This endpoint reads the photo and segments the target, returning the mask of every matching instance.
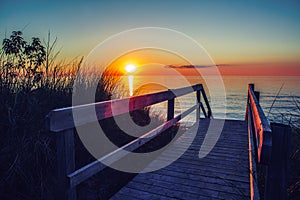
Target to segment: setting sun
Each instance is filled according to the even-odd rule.
[[[135,72],[137,67],[135,65],[131,64],[127,64],[125,67],[126,72],[131,73]]]

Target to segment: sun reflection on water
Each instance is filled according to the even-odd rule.
[[[133,91],[134,87],[133,89],[134,81],[134,76],[133,75],[129,75],[128,78],[129,93],[130,97],[131,96],[133,95]]]

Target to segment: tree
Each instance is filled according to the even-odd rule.
[[[3,43],[2,50],[4,54],[3,64],[4,70],[3,69],[4,74],[1,78],[5,80],[3,81],[7,87],[13,89],[15,85],[21,82],[23,87],[30,91],[40,83],[42,75],[44,70],[42,66],[45,61],[46,57],[46,53],[45,48],[41,43],[39,38],[35,37],[32,38],[32,42],[29,44],[23,39],[21,31],[13,31],[10,38],[4,38]]]

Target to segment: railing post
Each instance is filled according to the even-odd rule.
[[[249,87],[252,89],[257,100],[259,103],[260,93],[259,91],[254,91],[254,84],[252,83],[248,85],[250,86]]]
[[[259,102],[260,98],[260,92],[258,91],[254,91],[254,94],[258,102]]]
[[[168,121],[174,118],[174,98],[170,100],[168,100],[168,104],[167,119]]]
[[[204,89],[201,89],[201,92],[204,100],[207,107],[207,118],[211,118],[212,116],[212,114],[210,106],[205,92]]]
[[[249,109],[248,105],[249,107],[249,89],[252,88],[250,89],[254,90],[254,84],[248,84],[248,87],[247,91],[248,89],[247,102],[246,109],[245,120],[248,120],[248,115]]]
[[[56,135],[56,156],[57,160],[56,179],[57,181],[55,194],[56,198],[55,199],[77,200],[76,199],[76,188],[71,189],[68,182],[67,175],[75,171],[75,159],[74,138],[74,129],[68,129],[61,132],[55,133]]]
[[[196,93],[197,102],[196,117],[196,121],[199,121],[200,117],[200,107],[201,101],[200,90],[197,90]]]
[[[290,142],[291,130],[290,126],[276,123],[271,123],[272,135],[272,153],[271,162],[267,169],[266,181],[265,188],[265,199],[268,200],[287,199],[287,182],[289,151]]]
[[[255,84],[251,83],[250,82],[249,86],[254,92],[254,85]]]

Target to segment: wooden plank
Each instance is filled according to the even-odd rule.
[[[198,84],[191,87],[187,87],[160,92],[122,99],[113,100],[95,103],[76,106],[53,110],[47,115],[46,120],[46,126],[48,130],[53,132],[57,132],[74,127],[73,112],[80,113],[80,118],[75,120],[78,126],[93,122],[99,120],[119,115],[143,108],[152,105],[165,101],[173,99],[176,97],[182,96],[192,92],[203,88],[201,84]],[[96,112],[96,118],[90,114]]]
[[[161,173],[165,175],[172,176],[176,176],[176,173],[186,174],[190,178],[193,174],[197,180],[201,177],[205,177],[206,180],[210,180],[210,183],[217,183],[221,184],[225,180],[229,181],[233,181],[237,184],[236,185],[240,184],[244,185],[244,189],[250,187],[246,184],[244,184],[249,182],[247,173],[246,175],[240,172],[244,172],[248,169],[247,168],[236,170],[235,174],[232,169],[227,170],[226,168],[218,168],[213,166],[207,167],[207,165],[198,165],[197,168],[193,167],[186,167],[189,166],[187,163],[180,163],[179,161],[178,165],[174,166],[171,165],[166,169],[171,171],[162,170],[155,173]],[[182,170],[184,167],[185,171],[183,173]]]
[[[168,99],[167,114],[167,120],[170,120],[174,118],[174,103],[175,103],[174,99],[170,99],[169,101]]]
[[[249,196],[247,190],[249,189],[244,189],[237,187],[239,186],[238,182],[232,182],[225,179],[219,179],[215,177],[207,178],[208,177],[203,177],[196,175],[194,178],[195,183],[193,184],[189,181],[193,179],[193,174],[189,174],[189,179],[184,179],[180,182],[173,176],[162,174],[160,175],[169,178],[169,181],[163,183],[152,177],[145,178],[144,180],[138,179],[138,177],[126,186],[126,188],[134,188],[138,190],[142,189],[147,191],[151,190],[157,194],[165,195],[172,191],[172,194],[177,198],[184,199],[188,198],[182,196],[182,193],[190,193],[196,195],[194,198],[198,199],[204,195],[211,198],[218,197],[220,193],[228,194],[228,198],[234,196],[238,196],[243,199]],[[145,188],[145,185],[151,185],[149,186]],[[190,187],[184,187],[185,185]],[[155,174],[154,172],[150,174]],[[215,181],[220,180],[217,182]],[[247,186],[247,184],[244,185]],[[231,187],[231,193],[230,190]]]
[[[204,107],[202,103],[200,103],[200,107],[203,113],[205,118],[208,118],[208,116]]]
[[[244,150],[248,147],[244,146],[245,149],[240,149],[242,148],[236,149],[230,149],[230,147],[226,148],[217,147],[215,146],[208,156],[212,157],[224,157],[224,159],[241,160],[246,160],[248,159],[244,157],[247,151],[248,150]],[[195,145],[195,147],[192,147],[190,151],[186,151],[182,158],[186,158],[188,157],[193,159],[200,156],[195,153],[199,150],[200,146],[198,149]],[[169,153],[169,155],[172,155],[177,153],[176,149],[177,150],[179,151],[184,150],[184,147],[178,146],[174,151]],[[235,153],[233,154],[228,154],[230,153]],[[204,150],[206,149],[205,147]],[[203,146],[202,147],[203,149]]]
[[[203,97],[206,104],[207,109],[208,109],[207,113],[207,117],[209,118],[214,117],[212,115],[212,111],[208,100],[205,92],[203,88],[201,91]]]
[[[136,187],[134,186],[141,187],[149,187],[149,185],[151,185],[151,189],[157,189],[155,188],[162,190],[167,193],[169,192],[176,191],[176,193],[180,192],[181,193],[187,193],[191,195],[196,195],[196,198],[200,198],[199,197],[200,192],[202,196],[211,197],[218,197],[218,191],[214,190],[210,188],[198,187],[191,185],[183,184],[186,182],[179,180],[181,179],[177,179],[176,178],[177,182],[173,179],[170,181],[172,182],[168,181],[162,180],[158,178],[158,179],[153,178],[153,182],[150,183],[152,184],[146,184],[148,183],[144,180],[140,180],[136,179],[131,182],[128,186],[129,187]],[[179,195],[175,196],[178,197],[178,196]]]
[[[217,171],[213,173],[208,173],[204,171],[200,171],[194,170],[195,171],[190,171],[187,173],[183,173],[182,171],[186,168],[181,168],[181,172],[180,169],[179,168],[175,168],[171,167],[167,169],[170,171],[164,170],[160,170],[152,173],[154,174],[165,175],[171,177],[171,179],[175,177],[179,178],[186,179],[186,182],[190,185],[189,180],[197,181],[199,182],[198,184],[200,188],[202,184],[217,184],[224,185],[224,181],[225,182],[229,183],[235,187],[244,188],[242,189],[249,190],[249,186],[250,185],[246,184],[250,182],[246,180],[246,177],[236,176],[231,176],[224,175],[225,170],[221,171]],[[140,177],[135,177],[138,178]]]
[[[288,172],[289,152],[290,144],[291,130],[290,126],[276,123],[271,123],[272,133],[272,146],[273,144],[272,153],[272,159],[270,164],[267,168],[267,172],[265,192],[265,199],[271,200],[287,199],[287,184]]]
[[[196,113],[196,121],[197,123],[200,119],[200,113],[201,103],[202,105],[201,100],[201,93],[199,89],[197,92],[196,90],[196,102],[197,106]]]
[[[272,138],[271,131],[268,120],[267,119],[254,93],[251,86],[250,87],[249,85],[248,90],[249,101],[252,113],[253,121],[255,130],[255,134],[257,145],[258,150],[257,151],[258,162],[260,162],[263,164],[269,164],[271,160],[272,144]]]
[[[195,139],[189,149],[178,159],[167,167],[153,172],[140,174],[133,179],[127,186],[120,190],[121,193],[130,188],[132,193],[140,190],[157,194],[163,196],[180,199],[200,199],[204,196],[208,198],[221,199],[231,199],[235,198],[240,199],[250,199],[250,190],[248,143],[247,124],[244,122],[225,121],[225,127],[229,130],[228,126],[231,126],[231,130],[239,128],[239,134],[232,134],[232,137],[224,137],[224,135],[230,135],[230,131],[223,131],[217,144],[205,158],[200,159],[197,155],[204,138],[206,132],[209,126],[211,120],[199,120],[200,126]],[[156,162],[162,162],[169,159],[168,154],[160,156]],[[191,136],[184,134],[178,139],[183,142]],[[183,194],[193,195],[191,196],[184,196]],[[169,152],[172,154],[177,152]],[[222,147],[227,145],[227,148]],[[231,142],[233,141],[240,141],[238,142]],[[221,147],[215,147],[218,145]]]
[[[57,183],[55,187],[56,187],[56,191],[55,193],[56,199],[63,199],[76,200],[76,192],[75,188],[71,188],[69,184],[68,185],[67,175],[75,170],[75,159],[74,138],[74,130],[72,129],[68,129],[59,134],[56,135],[56,154],[57,162],[56,175]]]
[[[214,160],[214,159],[219,160],[217,159],[222,159],[222,161],[228,161],[232,162],[239,161],[246,161],[248,160],[246,156],[245,158],[245,153],[243,152],[238,154],[234,154],[237,156],[232,155],[228,155],[228,152],[232,153],[229,150],[222,154],[223,153],[216,153],[215,150],[211,152],[209,153],[211,154],[207,155],[208,158]],[[199,156],[191,153],[187,153],[181,158],[184,159],[188,159],[193,160],[197,158],[199,158]],[[172,155],[171,153],[170,155]]]
[[[136,195],[128,195],[131,193],[123,193],[125,192],[121,193],[121,192],[117,194],[116,194],[113,199],[116,200],[143,200],[143,198]]]
[[[161,184],[167,183],[174,184],[177,188],[178,186],[178,190],[182,190],[183,188],[179,187],[182,185],[186,186],[190,186],[194,187],[190,190],[196,192],[194,193],[199,194],[199,189],[202,190],[210,190],[219,192],[224,191],[228,191],[228,193],[234,194],[238,194],[241,192],[240,188],[234,187],[233,188],[231,184],[226,184],[226,180],[221,180],[221,182],[216,183],[210,182],[212,181],[207,181],[206,177],[202,176],[198,176],[196,180],[183,178],[182,177],[170,176],[169,174],[157,173],[149,173],[142,177],[145,178],[141,180],[141,176],[133,180],[131,184],[137,182],[141,182],[146,181],[144,179],[152,180],[156,180],[152,182],[157,185],[158,181]],[[210,197],[212,196],[207,196]]]
[[[248,122],[248,148],[249,166],[249,179],[250,185],[249,183],[250,191],[250,199],[253,200],[259,199],[258,185],[257,181],[256,162],[256,152],[253,137],[253,131],[251,111],[251,106],[247,107],[248,113],[247,111],[248,118],[247,116]]]
[[[230,149],[225,150],[227,151],[221,152],[222,151],[216,152],[216,150],[215,148],[205,157],[209,158],[208,163],[211,159],[213,162],[216,158],[217,161],[219,158],[222,158],[222,160],[226,161],[226,160],[234,162],[235,161],[246,161],[247,159],[247,155],[245,159],[245,154],[247,151],[240,152],[238,151],[230,151]],[[194,154],[198,151],[199,151],[199,148],[193,148],[194,152],[189,151],[185,152],[183,156],[180,159],[186,160],[187,162],[190,160],[192,161],[199,158],[199,155]],[[168,155],[164,156],[167,158],[177,154],[178,152],[176,151],[174,152],[169,152]],[[185,149],[181,148],[177,150],[179,151],[179,152]],[[231,155],[227,155],[231,153],[233,154]],[[233,156],[236,155],[236,157]],[[245,148],[247,148],[246,146]]]
[[[192,162],[191,160],[186,160],[182,158],[181,158],[176,161],[178,166],[184,167],[188,165],[190,169],[194,168],[198,168],[200,167],[205,171],[213,170],[218,171],[226,171],[226,173],[231,174],[235,174],[238,172],[244,172],[249,168],[246,166],[235,167],[235,165],[233,165],[233,162],[224,162],[219,160],[221,159],[216,159],[210,158],[202,162],[205,162],[205,164],[202,163],[200,164],[196,162]],[[238,174],[236,175],[241,176],[245,177],[249,175],[243,175]],[[162,162],[164,159],[164,158],[161,158]],[[168,161],[168,159],[165,159],[166,160]]]
[[[117,200],[116,196],[118,197],[119,195],[121,198],[121,200],[123,200],[122,196],[129,194],[133,198],[129,198],[127,199],[132,200],[139,199],[140,198],[144,200],[147,199],[152,199],[167,200],[176,199],[169,196],[165,196],[156,194],[150,191],[151,192],[146,191],[133,189],[128,187],[124,188],[118,193],[111,198],[109,199],[112,200]],[[120,192],[120,195],[119,194]]]
[[[130,184],[130,183],[127,185],[128,187],[136,190],[140,190],[148,192],[154,192],[159,195],[166,196],[173,198],[182,199],[198,199],[199,195],[191,193],[188,191],[182,191],[176,190],[174,191],[171,187],[170,189],[164,185],[157,186],[153,184],[148,184],[147,182],[143,182],[145,183],[134,184]],[[150,182],[152,183],[152,181]]]

